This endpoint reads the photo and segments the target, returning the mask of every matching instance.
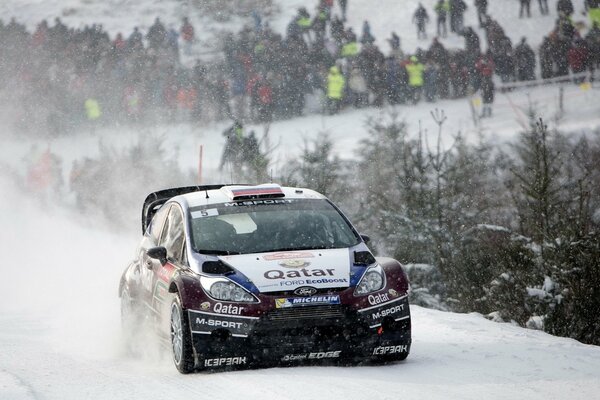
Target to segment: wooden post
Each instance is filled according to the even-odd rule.
[[[559,90],[559,110],[561,115],[563,115],[564,109],[564,89],[563,85],[560,85]]]

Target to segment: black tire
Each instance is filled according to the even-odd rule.
[[[180,297],[175,295],[171,307],[170,332],[171,346],[174,364],[180,373],[185,374],[195,371],[195,364],[191,334],[187,312],[182,307]]]

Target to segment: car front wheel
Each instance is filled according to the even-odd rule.
[[[181,373],[186,374],[192,372],[194,369],[194,357],[191,340],[191,332],[189,326],[189,322],[187,313],[182,308],[179,296],[176,295],[171,306],[171,313],[170,332],[172,348],[173,360],[176,367]]]

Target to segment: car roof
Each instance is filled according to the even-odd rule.
[[[283,187],[277,184],[265,184],[261,185],[226,185],[218,189],[197,191],[174,197],[173,200],[191,207],[205,206],[215,204],[228,203],[238,201],[264,199],[327,199],[323,195],[311,189],[295,187]]]

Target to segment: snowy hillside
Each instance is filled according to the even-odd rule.
[[[115,234],[90,226],[85,220],[56,209],[41,207],[39,203],[27,200],[8,182],[3,181],[4,194],[0,199],[0,212],[4,217],[4,229],[0,230],[0,248],[3,254],[14,256],[13,263],[2,263],[2,275],[6,278],[0,310],[0,398],[9,400],[130,399],[182,399],[194,397],[212,399],[333,398],[356,399],[374,398],[481,399],[594,399],[600,390],[600,348],[509,325],[491,322],[476,314],[462,315],[429,310],[413,306],[413,345],[411,355],[404,363],[383,366],[282,368],[182,376],[174,368],[169,356],[160,357],[149,340],[145,357],[136,360],[124,356],[120,340],[117,284],[120,273],[133,253],[137,232]]]
[[[209,32],[228,28],[235,29],[241,21],[235,19],[224,25],[217,25],[198,12],[195,8],[190,6],[195,1],[167,0],[110,0],[106,1],[90,0],[3,0],[0,5],[0,14],[6,20],[13,16],[27,25],[29,29],[34,29],[36,24],[44,18],[51,22],[59,15],[66,24],[77,27],[100,23],[113,35],[120,31],[128,35],[136,25],[146,31],[158,15],[166,23],[180,26],[182,16],[189,16],[192,23],[200,27],[205,33],[201,41],[213,36]],[[430,40],[417,41],[416,28],[412,22],[412,16],[420,2],[428,9],[431,21],[427,28],[430,39],[435,34],[435,16],[432,8],[437,0],[378,0],[374,2],[362,0],[349,0],[348,5],[348,24],[359,35],[364,20],[368,20],[379,47],[386,53],[389,49],[385,40],[393,30],[401,37],[403,50],[411,52],[418,47],[429,46]],[[549,0],[550,16],[541,16],[536,4],[532,4],[532,19],[519,19],[519,2],[515,0],[489,0],[489,14],[498,20],[514,43],[524,36],[529,38],[530,43],[537,46],[552,27],[556,18],[556,1]],[[275,30],[283,32],[287,24],[300,6],[304,6],[313,14],[318,0],[278,0],[274,2],[279,12],[276,16],[266,18]],[[476,11],[472,1],[467,1],[468,7],[465,17],[466,25],[478,29]],[[463,37],[451,35],[442,42],[450,47],[463,47]],[[583,1],[574,1],[575,11],[574,21],[588,21],[583,14]],[[250,23],[249,16],[245,23]],[[340,12],[337,8],[333,12]]]
[[[592,130],[600,124],[599,109],[600,89],[597,84],[580,86],[564,84],[563,108],[561,112],[559,85],[520,89],[516,91],[496,94],[493,117],[481,121],[479,126],[473,119],[471,105],[475,105],[475,112],[480,113],[481,99],[477,96],[471,99],[443,100],[433,103],[423,102],[416,106],[403,105],[390,109],[345,110],[337,116],[323,117],[316,98],[308,99],[307,116],[290,120],[273,122],[269,131],[271,143],[275,146],[272,169],[275,177],[289,160],[297,157],[305,143],[323,132],[329,133],[334,142],[334,152],[343,159],[353,159],[357,143],[367,135],[364,123],[368,117],[380,118],[380,113],[394,111],[409,124],[411,134],[416,135],[420,126],[426,133],[435,133],[437,128],[430,115],[434,109],[443,110],[448,117],[444,130],[446,147],[452,143],[451,137],[459,133],[471,140],[490,139],[500,145],[513,137],[522,127],[527,126],[527,111],[531,104],[551,127],[557,126],[566,131]],[[58,1],[36,1],[8,0],[0,2],[0,11],[5,19],[15,16],[32,30],[41,19],[46,18],[51,22],[59,15],[67,25],[79,27],[85,24],[101,23],[113,35],[120,31],[127,35],[136,24],[145,32],[157,16],[167,23],[178,27],[183,16],[188,14],[198,30],[200,43],[194,48],[198,53],[215,41],[213,36],[224,29],[238,30],[243,23],[250,23],[250,18],[235,18],[223,24],[201,15],[187,2],[173,0],[157,1],[84,1],[80,0]],[[167,138],[166,151],[177,155],[183,170],[197,170],[199,146],[204,148],[203,170],[204,182],[218,182],[229,179],[229,172],[220,173],[216,169],[225,140],[221,133],[229,126],[230,121],[199,126],[183,124],[136,128],[103,129],[93,135],[85,131],[78,132],[76,144],[68,137],[47,140],[47,146],[62,159],[66,175],[73,160],[97,154],[99,140],[117,146],[131,146],[142,135],[151,134]],[[417,41],[415,27],[412,23],[412,14],[420,1],[414,0],[397,1],[380,0],[374,8],[371,2],[350,0],[348,12],[349,23],[359,35],[364,19],[369,20],[378,45],[386,53],[390,50],[386,40],[393,30],[400,35],[403,51],[412,52],[417,46],[428,47],[431,39]],[[534,3],[532,19],[518,19],[518,1],[491,1],[489,11],[500,23],[514,42],[526,35],[535,48],[552,27],[556,16],[554,1],[550,1],[551,11],[550,16],[540,16]],[[273,14],[265,17],[274,29],[282,33],[299,6],[304,5],[312,12],[317,1],[274,1]],[[33,143],[18,137],[11,145],[0,148],[0,155],[22,174],[25,167],[20,164]],[[447,47],[464,48],[464,38],[451,34],[444,42]],[[471,1],[465,17],[466,24],[477,28],[475,10]],[[584,20],[579,2],[576,2],[575,20]],[[255,130],[260,136],[266,127],[248,125],[246,131]],[[423,0],[433,19],[432,7],[435,0]],[[433,20],[427,28],[432,38],[434,27]],[[340,13],[336,5],[333,12]],[[484,38],[482,30],[478,33]]]

